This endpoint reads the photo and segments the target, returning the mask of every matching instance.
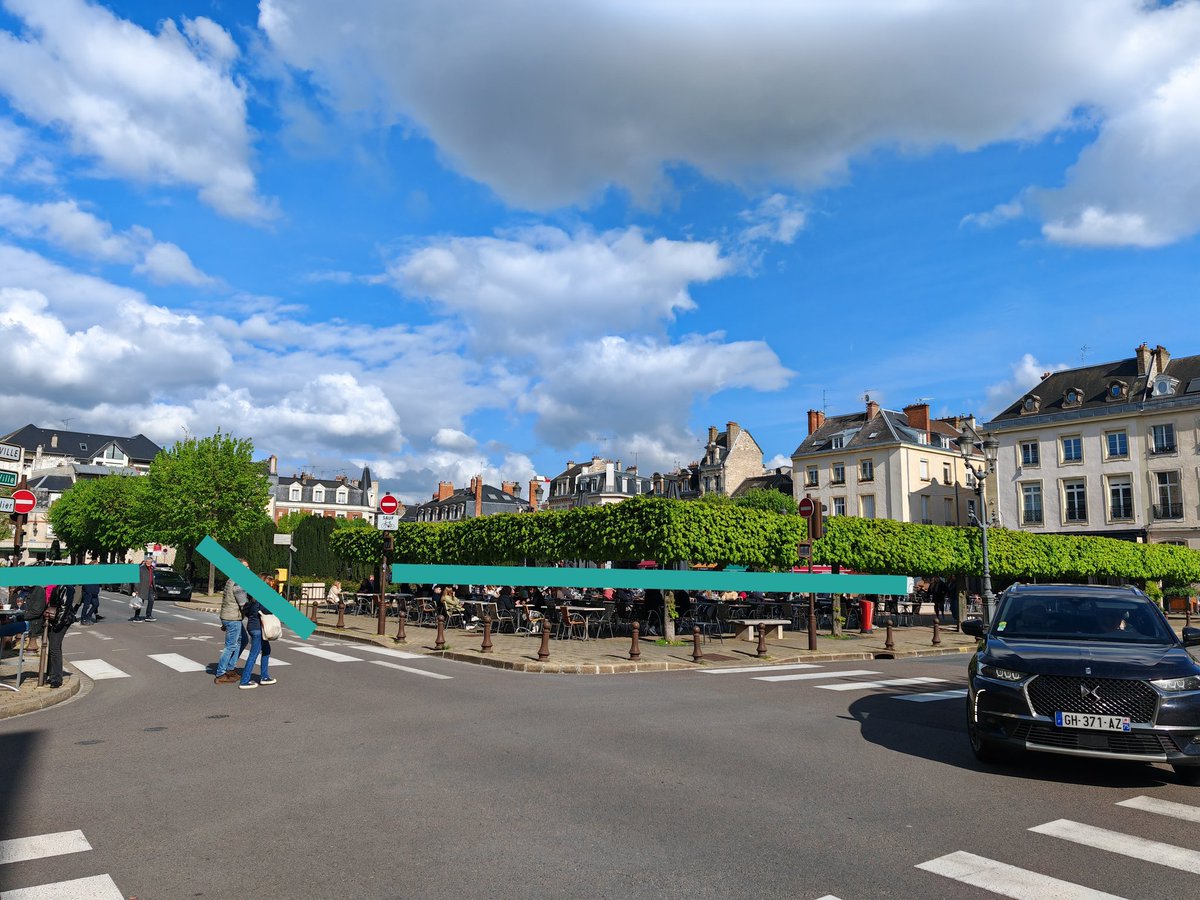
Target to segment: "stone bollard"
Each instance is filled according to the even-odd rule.
[[[345,620],[344,616],[345,612],[345,605],[343,602],[339,602],[338,607],[338,617],[336,625],[337,628],[341,629],[345,628]]]
[[[483,616],[483,641],[481,647],[481,653],[489,653],[493,652],[493,646],[491,638],[491,629],[492,621],[490,615]]]
[[[437,619],[437,631],[434,650],[439,651],[444,650],[446,645],[444,628],[445,620],[445,615],[438,614]]]
[[[541,624],[541,643],[538,652],[538,660],[544,662],[550,657],[549,642],[549,621],[545,616],[540,620]]]
[[[632,623],[632,634],[631,645],[629,653],[629,658],[636,661],[640,659],[640,636],[639,638],[640,624],[635,619]]]
[[[940,632],[940,625],[936,617],[935,618],[933,624],[933,633],[932,646],[940,646],[942,642]]]
[[[757,658],[763,658],[767,656],[766,633],[766,626],[760,624],[757,626],[758,632],[758,640],[756,654]]]
[[[694,662],[698,662],[703,659],[703,653],[701,647],[701,630],[699,626],[694,626],[692,631],[693,643],[693,650],[692,657]]]
[[[398,627],[394,642],[399,643],[406,643],[406,611],[402,609],[398,611]]]
[[[886,627],[886,631],[885,650],[894,651],[895,647],[894,642],[893,627],[890,621],[889,621]]]

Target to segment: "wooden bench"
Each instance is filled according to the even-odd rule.
[[[729,623],[736,626],[735,638],[739,640],[757,641],[758,637],[754,626],[761,626],[775,629],[775,636],[777,640],[783,640],[783,626],[791,623],[789,619],[729,619]]]

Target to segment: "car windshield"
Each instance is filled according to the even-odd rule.
[[[185,580],[177,573],[171,570],[155,570],[154,575],[155,582],[160,584],[181,585],[186,584]]]
[[[1133,596],[1115,598],[1047,593],[1011,594],[999,611],[996,619],[995,632],[1004,639],[1084,640],[1123,643],[1173,643],[1177,640],[1159,612],[1146,600]]]

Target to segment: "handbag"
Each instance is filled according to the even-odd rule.
[[[260,613],[262,639],[267,641],[280,639],[282,635],[282,625],[281,621],[278,617],[271,613],[265,611]]]

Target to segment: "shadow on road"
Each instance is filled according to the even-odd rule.
[[[6,825],[16,819],[16,810],[19,803],[28,799],[29,784],[41,735],[37,732],[25,731],[0,735],[0,758],[4,773],[0,781],[0,840],[19,836],[4,833]]]

